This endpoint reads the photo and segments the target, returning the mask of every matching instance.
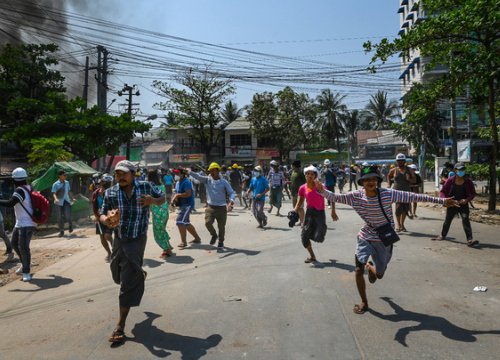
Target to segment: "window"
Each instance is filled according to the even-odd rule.
[[[250,146],[252,145],[251,140],[251,135],[247,134],[238,134],[234,135],[230,135],[230,146]]]

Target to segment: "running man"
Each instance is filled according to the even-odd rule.
[[[115,166],[115,179],[117,184],[106,190],[100,214],[100,222],[110,228],[117,228],[117,236],[113,242],[110,268],[114,282],[120,285],[119,306],[119,320],[109,339],[110,342],[117,343],[123,342],[125,338],[125,323],[131,307],[139,306],[144,293],[145,286],[146,272],[142,269],[144,253],[147,240],[147,231],[149,223],[150,205],[162,205],[165,201],[165,195],[154,187],[149,182],[141,181],[134,177],[136,170],[135,165],[127,160],[122,160]]]
[[[261,166],[255,166],[253,174],[246,196],[249,196],[250,191],[252,191],[252,212],[254,216],[258,222],[258,228],[264,228],[267,224],[267,218],[264,212],[265,198],[266,195],[269,190],[269,185],[267,180],[262,174],[262,170]]]
[[[357,184],[363,185],[363,189],[343,194],[332,193],[325,189],[320,182],[316,182],[317,191],[329,200],[351,206],[365,223],[357,235],[357,245],[355,255],[355,276],[357,288],[362,301],[354,306],[353,311],[357,314],[362,314],[368,310],[368,304],[364,274],[365,267],[368,271],[368,278],[370,283],[374,283],[378,279],[382,279],[392,256],[393,246],[385,246],[379,237],[376,229],[388,223],[386,215],[394,229],[394,223],[391,203],[397,202],[409,204],[416,201],[421,202],[429,202],[441,204],[447,207],[458,206],[458,202],[451,198],[442,198],[385,188],[377,188],[382,178],[376,166],[371,166],[363,169]],[[373,261],[369,261],[370,255]]]

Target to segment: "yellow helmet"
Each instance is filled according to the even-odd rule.
[[[209,165],[208,170],[209,171],[213,169],[216,169],[221,170],[221,168],[219,164],[215,162],[213,162]]]
[[[232,166],[233,169],[239,169],[239,167],[237,163],[234,163]]]

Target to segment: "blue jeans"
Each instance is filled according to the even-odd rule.
[[[19,228],[15,227],[13,231],[12,236],[12,246],[14,250],[20,259],[22,264],[22,272],[26,274],[30,273],[31,257],[30,247],[30,243],[35,227],[21,227]]]
[[[65,201],[62,206],[57,206],[59,207],[58,218],[59,231],[64,233],[64,224],[67,220],[67,223],[68,221],[70,232],[72,228],[71,209],[71,205],[69,202]]]

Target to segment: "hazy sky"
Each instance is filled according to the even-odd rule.
[[[38,0],[37,4],[48,6],[64,5],[66,10],[78,15],[107,20],[111,22],[177,37],[251,51],[296,58],[310,62],[306,67],[331,67],[332,71],[366,67],[371,57],[362,51],[363,41],[370,40],[377,41],[384,37],[394,38],[399,30],[398,0],[392,0],[255,0],[251,1],[229,0],[78,0]],[[122,28],[115,31],[103,44],[111,49],[111,56],[119,61],[110,65],[116,71],[109,76],[111,94],[107,97],[109,102],[124,83],[140,85],[141,96],[133,100],[140,104],[140,114],[161,114],[151,106],[160,99],[151,92],[152,76],[139,76],[144,67],[120,52],[129,51],[137,56],[170,57],[171,48],[150,43],[152,37],[142,40],[136,40],[134,46],[123,43],[119,34],[127,35],[127,31]],[[328,88],[347,94],[346,102],[350,108],[362,108],[376,88],[363,88],[363,74],[354,77],[347,74],[334,76],[334,83]],[[240,107],[248,104],[255,92],[270,91],[276,92],[288,84],[270,85],[264,81],[251,83],[237,81],[237,92],[233,98]],[[68,18],[69,37],[79,45],[69,45],[79,64],[84,63],[84,54],[77,53],[77,48],[92,48],[101,43],[96,34],[81,41],[79,33],[72,30],[71,25],[74,19]],[[390,98],[399,98],[398,82],[399,70],[395,69],[377,75],[383,90],[389,90]],[[328,85],[292,84],[296,91],[307,92],[312,98]],[[280,60],[271,60],[262,57],[262,66],[280,66]],[[109,109],[113,111],[122,111],[123,98],[119,98]],[[43,9],[49,20],[44,24],[51,24],[55,17]],[[229,72],[232,66],[230,60],[224,65]],[[69,71],[65,75],[70,79],[77,76]],[[24,0],[12,1],[21,5]],[[241,64],[241,55],[235,66]],[[91,81],[91,86],[95,86],[95,81]],[[109,29],[103,28],[103,34]],[[80,90],[71,90],[75,94]],[[113,26],[108,25],[111,32]],[[396,63],[397,58],[390,61]],[[206,63],[207,57],[201,62]]]

